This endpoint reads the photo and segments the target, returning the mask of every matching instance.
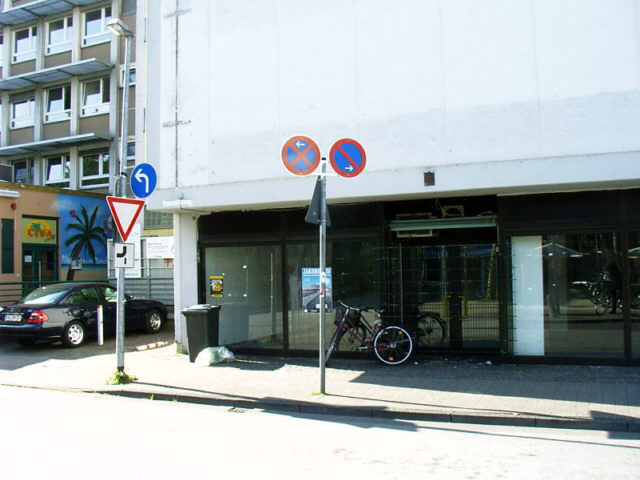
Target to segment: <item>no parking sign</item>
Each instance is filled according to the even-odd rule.
[[[338,174],[344,177],[354,177],[358,175],[364,170],[366,163],[366,155],[363,147],[357,141],[347,138],[336,141],[330,151],[330,161],[333,168]]]

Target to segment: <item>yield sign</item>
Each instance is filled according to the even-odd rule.
[[[144,200],[107,196],[106,198],[110,210],[115,222],[122,241],[126,241],[133,228],[140,213],[145,203]]]

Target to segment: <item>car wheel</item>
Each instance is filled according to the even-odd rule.
[[[69,348],[74,348],[80,346],[84,342],[85,336],[85,326],[81,322],[77,321],[72,321],[65,327],[62,338],[63,345]]]
[[[147,333],[157,333],[163,328],[164,324],[164,318],[162,313],[159,310],[155,309],[149,311],[146,316],[144,328]]]

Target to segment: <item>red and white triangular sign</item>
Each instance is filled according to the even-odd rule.
[[[107,196],[106,199],[110,210],[115,222],[122,241],[126,241],[134,226],[139,215],[142,210],[145,203],[145,200]]]

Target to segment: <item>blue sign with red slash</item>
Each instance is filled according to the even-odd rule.
[[[366,155],[362,146],[356,141],[352,139],[346,138],[336,141],[330,151],[330,162],[336,173],[344,177],[354,177],[358,175],[364,170],[366,163]]]
[[[320,152],[316,143],[311,139],[305,136],[294,136],[285,142],[282,149],[282,160],[285,167],[292,173],[299,175],[307,175],[312,173],[318,166],[320,162]]]

